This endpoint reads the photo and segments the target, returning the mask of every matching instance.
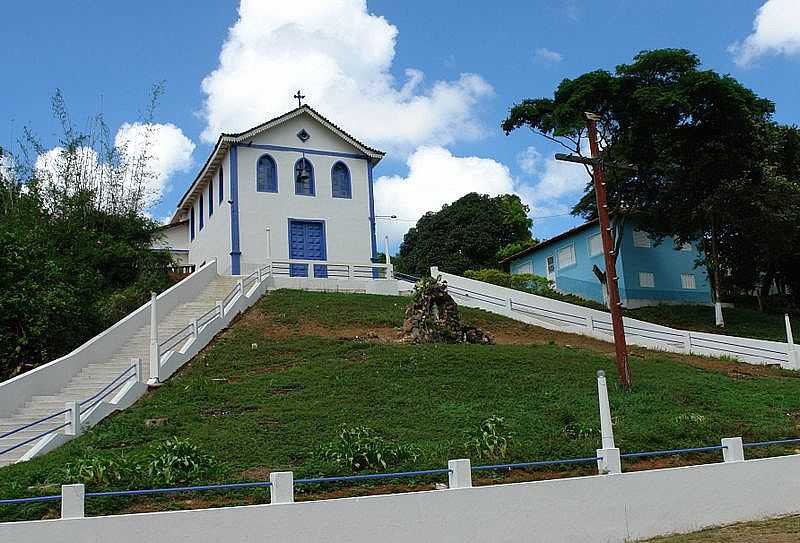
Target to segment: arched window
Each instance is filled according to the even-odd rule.
[[[332,168],[331,172],[332,188],[332,196],[335,198],[352,198],[351,178],[349,170],[343,162],[336,162]]]
[[[302,158],[295,163],[295,194],[302,195],[315,196],[315,187],[314,170],[311,163],[308,159]],[[305,173],[306,177],[301,179],[301,173]]]
[[[268,155],[263,155],[258,159],[256,177],[256,188],[257,192],[278,192],[277,173],[276,163],[272,157]]]

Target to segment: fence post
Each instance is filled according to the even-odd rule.
[[[194,340],[196,340],[198,336],[198,319],[194,317],[191,323],[192,325],[192,336]]]
[[[684,331],[683,336],[684,343],[684,347],[686,354],[691,354],[692,345],[691,340],[691,332],[689,331]]]
[[[293,472],[271,472],[269,479],[271,484],[270,489],[270,503],[275,504],[294,503]]]
[[[587,330],[591,333],[593,333],[594,329],[594,321],[593,317],[591,313],[588,313],[586,318],[587,320]]]
[[[143,383],[147,380],[144,377],[142,362],[142,358],[130,358],[130,365],[135,368],[135,381],[138,383]]]
[[[619,449],[615,447],[613,432],[613,427],[608,396],[605,374],[604,370],[597,370],[597,377],[598,395],[601,429],[601,449],[597,450],[597,461],[598,471],[602,474],[606,474],[621,473],[621,459]]]
[[[721,441],[721,445],[726,448],[722,448],[724,462],[731,462],[744,461],[744,455],[743,442],[741,437],[735,437],[731,438],[723,438]]]
[[[243,279],[239,279],[237,282],[237,285],[240,296],[243,295]]]
[[[353,265],[349,264],[346,264],[348,271],[348,280],[353,280]]]
[[[461,488],[471,488],[472,486],[471,464],[470,459],[457,459],[448,461],[449,474],[448,475],[448,486],[450,489]]]
[[[224,309],[222,301],[218,300],[217,299],[216,304],[218,308],[220,319],[224,316]]]
[[[160,356],[158,338],[158,323],[157,300],[156,293],[151,292],[150,313],[150,347],[149,351],[150,379],[158,382],[160,378]]]
[[[65,426],[64,435],[75,437],[81,435],[80,410],[80,402],[76,401],[70,401],[65,403],[65,409],[68,410],[65,416],[65,421],[69,426]]]
[[[437,266],[431,266],[430,270],[431,274],[431,278],[436,279],[436,278],[439,274],[439,270]]]
[[[61,519],[83,518],[85,515],[85,486],[82,484],[72,484],[70,485],[62,485],[61,490]]]
[[[259,265],[257,268],[257,278],[259,285],[262,281],[262,269]]]

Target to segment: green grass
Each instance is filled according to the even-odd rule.
[[[677,328],[745,337],[764,339],[785,342],[786,338],[784,314],[764,312],[742,307],[723,308],[725,327],[721,329],[715,326],[714,308],[709,306],[687,305],[661,305],[626,311],[626,315],[637,319]],[[793,336],[800,339],[800,316],[795,315],[792,319]]]
[[[513,435],[507,461],[539,460],[591,455],[599,445],[595,371],[602,368],[610,375],[612,408],[618,445],[627,451],[715,444],[721,437],[742,435],[747,440],[793,436],[800,413],[800,380],[780,370],[768,377],[736,378],[690,366],[673,355],[654,354],[631,360],[636,389],[626,394],[614,387],[614,363],[606,354],[556,345],[413,345],[308,336],[267,337],[257,322],[276,321],[293,326],[312,321],[321,326],[399,326],[407,298],[365,295],[327,294],[279,291],[264,298],[251,311],[263,313],[264,319],[242,319],[166,384],[68,444],[38,459],[0,469],[0,498],[58,493],[57,484],[66,483],[58,468],[85,455],[144,457],[156,444],[172,436],[187,438],[216,459],[216,469],[206,482],[244,480],[246,471],[294,470],[297,477],[348,473],[322,459],[319,450],[332,441],[341,425],[363,425],[375,429],[387,439],[418,448],[420,457],[390,470],[419,469],[444,466],[449,458],[464,457],[467,434],[492,414],[504,417]],[[0,506],[0,520],[38,518],[56,509],[56,505]],[[108,513],[129,507],[132,500],[88,500],[88,514]],[[202,494],[204,499],[244,504],[248,494],[266,500],[263,490],[248,493]],[[506,319],[473,310],[464,312],[467,319],[503,325]],[[110,484],[108,488],[152,487],[141,477]],[[146,498],[151,506],[161,500],[173,507],[187,507],[177,497]],[[165,425],[147,428],[145,420],[166,417]]]
[[[651,543],[727,543],[731,542],[746,543],[757,543],[766,541],[776,543],[795,541],[800,540],[800,517],[796,516],[786,517],[731,525],[717,528],[712,528],[688,534],[659,537],[647,541]]]

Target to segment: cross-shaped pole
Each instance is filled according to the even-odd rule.
[[[293,97],[298,100],[298,107],[301,107],[302,105],[302,99],[306,98],[305,97],[305,95],[302,95],[300,90],[298,90],[296,94]]]

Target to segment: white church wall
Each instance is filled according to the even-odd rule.
[[[231,274],[231,257],[230,206],[228,202],[231,196],[229,158],[227,154],[222,162],[224,187],[223,202],[219,203],[219,171],[212,178],[214,185],[214,214],[208,217],[208,186],[203,187],[204,210],[204,226],[202,230],[199,229],[199,205],[197,201],[194,202],[195,214],[195,239],[189,243],[189,262],[197,265],[217,259],[219,273],[224,274]]]

